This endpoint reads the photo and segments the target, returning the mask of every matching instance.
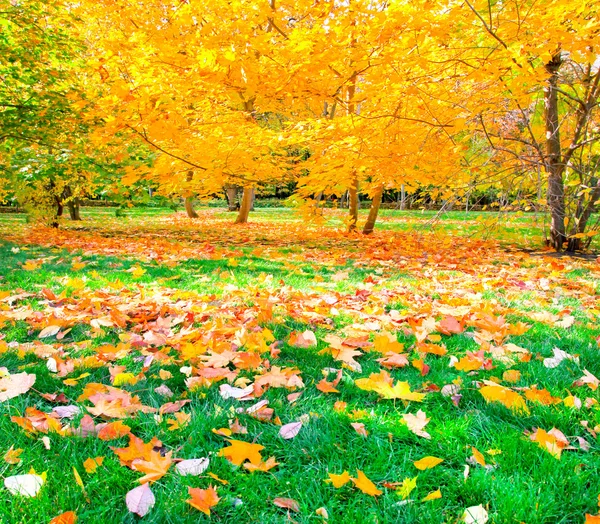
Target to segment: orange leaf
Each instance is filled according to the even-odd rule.
[[[254,444],[243,441],[232,439],[226,439],[230,443],[230,447],[221,449],[218,456],[224,456],[232,463],[239,466],[247,459],[254,465],[258,465],[261,463],[262,459],[260,452],[265,447],[258,444]]]
[[[74,524],[78,519],[76,515],[73,511],[68,511],[57,516],[52,519],[48,524]]]
[[[207,489],[192,488],[188,488],[188,492],[191,497],[192,498],[185,501],[193,507],[206,514],[206,515],[210,515],[210,509],[218,503],[220,499],[217,495],[216,489],[211,486]]]
[[[172,463],[171,456],[172,452],[168,452],[164,457],[157,451],[151,451],[150,456],[148,460],[138,459],[133,460],[131,467],[132,469],[146,473],[146,475],[138,480],[139,484],[152,483],[163,477],[169,469]]]
[[[98,433],[98,438],[104,441],[114,440],[126,435],[130,434],[131,428],[125,424],[121,421],[116,421],[108,424],[101,429]]]

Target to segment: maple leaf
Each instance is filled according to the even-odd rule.
[[[90,474],[94,473],[98,467],[102,465],[104,458],[105,457],[99,456],[101,457],[90,458],[86,459],[83,463],[84,468],[87,473]]]
[[[131,428],[125,424],[121,421],[116,421],[107,424],[99,430],[97,437],[104,441],[114,440],[126,435],[130,434]]]
[[[152,483],[163,477],[169,469],[172,463],[171,456],[173,452],[169,452],[163,457],[158,451],[151,451],[147,460],[138,458],[133,460],[131,464],[132,469],[146,473],[146,475],[139,479],[140,484],[148,483]]]
[[[529,410],[525,403],[524,399],[517,393],[508,388],[494,383],[482,386],[479,390],[480,394],[485,398],[487,402],[493,402],[491,401],[499,402],[508,408],[516,412],[530,413]]]
[[[395,399],[412,400],[420,402],[424,399],[425,394],[417,393],[411,391],[408,382],[398,382],[393,386],[391,385],[392,379],[386,371],[382,371],[379,373],[373,373],[367,378],[357,379],[354,384],[361,389],[376,392],[385,399]]]
[[[275,467],[279,464],[274,457],[269,457],[265,462],[261,461],[260,463],[256,464],[249,462],[243,463],[243,467],[249,471],[252,472],[260,471],[265,472]]]
[[[36,380],[36,374],[20,373],[10,375],[6,371],[6,367],[5,368],[0,369],[0,402],[2,402],[25,393],[32,387]],[[4,374],[2,370],[5,370]]]
[[[330,473],[328,474],[329,478],[324,481],[330,483],[336,488],[339,488],[351,481],[351,478],[348,471],[345,471],[341,474],[334,474]]]
[[[431,439],[431,435],[424,431],[424,427],[428,424],[430,420],[422,410],[420,410],[414,415],[409,413],[401,415],[409,430],[417,435],[427,439]]]
[[[146,460],[150,460],[153,449],[155,445],[159,444],[159,441],[153,440],[148,443],[144,443],[143,440],[131,434],[129,434],[130,441],[128,447],[124,448],[111,448],[119,458],[122,465],[131,466],[132,462],[137,459]]]
[[[230,444],[230,446],[226,448],[222,448],[219,452],[218,456],[224,456],[232,463],[239,466],[246,460],[249,460],[251,464],[258,466],[262,461],[260,451],[264,449],[264,446],[233,439],[226,439]]]
[[[407,499],[411,492],[416,488],[418,476],[413,478],[405,478],[401,484],[396,491],[397,494],[403,498],[401,499]]]
[[[209,516],[211,508],[218,504],[219,500],[220,500],[214,487],[210,486],[208,489],[188,488],[188,494],[192,497],[185,502]]]
[[[357,478],[352,478],[350,479],[354,485],[364,493],[373,496],[377,496],[383,493],[382,491],[378,489],[372,481],[361,471],[357,469]]]
[[[6,463],[11,464],[18,464],[22,460],[19,455],[25,450],[21,449],[14,449],[13,450],[14,446],[11,446],[7,452],[5,453],[3,458]]]
[[[537,442],[539,446],[557,459],[560,460],[563,449],[573,449],[569,446],[569,442],[562,432],[554,428],[548,432],[538,427],[535,432],[530,437],[531,440]]]

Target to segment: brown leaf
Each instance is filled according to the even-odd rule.
[[[284,509],[288,509],[295,512],[299,512],[300,510],[298,502],[290,498],[286,498],[278,497],[273,500],[273,504],[279,507]]]

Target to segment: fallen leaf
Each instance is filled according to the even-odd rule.
[[[18,464],[22,459],[18,456],[25,450],[21,449],[13,449],[14,446],[11,446],[4,456],[4,461],[9,464]]]
[[[279,431],[279,435],[284,439],[291,439],[298,435],[299,432],[302,427],[302,422],[292,422],[282,426]]]
[[[230,443],[229,447],[221,449],[218,455],[226,457],[229,461],[238,466],[240,466],[245,460],[249,460],[253,464],[258,465],[262,460],[260,452],[265,447],[261,445],[233,439],[226,439]]]
[[[295,512],[299,512],[300,510],[298,502],[293,499],[289,498],[284,498],[278,497],[273,500],[273,504],[279,507],[284,509],[288,509]]]
[[[437,490],[432,492],[422,499],[423,502],[428,501],[434,500],[442,498],[442,494],[440,489]]]
[[[486,524],[488,520],[488,513],[482,505],[474,506],[465,509],[461,519],[465,524]]]
[[[330,473],[328,474],[329,478],[324,481],[330,483],[336,488],[340,488],[347,483],[350,482],[351,478],[348,471],[345,471],[341,474],[334,474]]]
[[[444,461],[444,459],[439,458],[432,456],[427,456],[413,463],[417,469],[422,470],[431,469],[438,465]]]
[[[11,374],[13,375],[3,376],[0,379],[0,402],[2,402],[27,392],[32,387],[36,380],[36,375],[24,373]]]
[[[12,495],[21,495],[29,497],[33,497],[37,495],[45,481],[45,480],[42,476],[35,474],[22,474],[24,475],[9,476],[4,479],[4,485]]]
[[[155,503],[155,498],[148,483],[145,483],[133,489],[126,494],[126,504],[129,511],[143,517],[148,513]]]
[[[409,413],[401,415],[409,430],[417,435],[427,439],[431,439],[431,435],[424,431],[424,427],[428,424],[430,420],[422,410],[419,410],[416,415],[414,415]]]
[[[372,481],[361,471],[357,469],[357,478],[352,478],[350,479],[354,485],[364,493],[373,496],[377,496],[383,493],[382,491],[378,489]]]
[[[207,489],[192,488],[188,488],[188,492],[191,497],[191,499],[186,500],[187,503],[207,515],[210,515],[210,509],[218,503],[220,499],[217,495],[216,489],[211,486]]]
[[[197,476],[202,474],[208,468],[210,463],[209,458],[201,458],[199,459],[190,459],[181,461],[177,463],[175,467],[178,473],[183,476],[190,475]]]
[[[579,357],[574,356],[560,349],[555,347],[553,350],[553,357],[545,358],[543,360],[543,364],[545,367],[550,369],[555,368],[560,365],[561,362],[565,360],[569,360],[573,361],[577,364],[579,364]]]
[[[53,518],[48,524],[74,524],[77,522],[78,518],[73,511],[67,511]]]

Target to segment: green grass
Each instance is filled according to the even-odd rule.
[[[123,219],[106,209],[85,210],[85,222],[66,225],[66,232],[38,231],[16,216],[0,216],[5,240],[0,243],[0,368],[37,374],[34,390],[0,404],[0,453],[23,448],[19,465],[0,462],[0,476],[47,471],[47,481],[37,498],[14,497],[1,487],[0,523],[46,522],[63,511],[75,511],[82,523],[138,522],[125,508],[125,496],[142,474],[123,466],[111,448],[127,446],[127,437],[112,442],[48,433],[50,449],[46,449],[39,432],[29,435],[11,420],[31,406],[48,413],[55,406],[38,393],[62,393],[85,410],[90,401],[76,401],[88,383],[110,384],[111,365],[144,377],[134,385],[119,386],[155,409],[168,401],[153,390],[164,383],[179,397],[192,400],[182,410],[192,416],[188,425],[174,432],[167,427],[171,415],[138,414],[123,421],[145,442],[156,436],[177,459],[211,457],[208,471],[229,483],[224,485],[209,476],[181,477],[172,469],[152,486],[157,502],[144,522],[289,522],[287,512],[271,503],[276,496],[296,499],[301,511],[289,515],[296,522],[324,522],[314,511],[325,506],[333,523],[457,522],[466,507],[484,504],[492,522],[577,523],[598,512],[600,454],[598,442],[581,424],[594,428],[600,421],[597,404],[579,409],[528,402],[529,413],[516,412],[481,397],[477,381],[501,379],[507,368],[521,371],[520,380],[508,387],[524,388],[535,384],[562,399],[570,395],[598,401],[598,391],[572,385],[586,370],[600,377],[598,312],[595,308],[599,273],[593,263],[568,259],[558,271],[547,257],[535,258],[476,244],[452,245],[446,236],[466,214],[450,212],[441,231],[406,235],[407,222],[422,225],[432,214],[384,211],[379,236],[366,240],[327,233],[293,237],[285,228],[299,223],[288,210],[257,210],[256,224],[232,230],[230,214],[215,212],[193,224],[164,210],[131,209]],[[62,317],[72,329],[62,341],[46,339],[67,360],[94,357],[102,346],[119,344],[133,333],[145,333],[157,317],[190,313],[194,316],[173,328],[174,339],[185,330],[198,340],[212,332],[229,341],[242,326],[250,333],[267,327],[282,349],[279,356],[263,355],[274,366],[298,368],[305,386],[297,402],[289,403],[287,388],[268,388],[263,397],[283,424],[307,417],[308,421],[292,441],[278,437],[279,425],[234,410],[252,404],[220,397],[217,385],[189,392],[180,368],[189,364],[175,343],[151,350],[135,347],[126,356],[97,367],[79,367],[61,378],[48,370],[44,351],[29,351],[41,328]],[[404,345],[410,361],[417,357],[411,325],[429,317],[439,320],[447,308],[465,308],[465,318],[480,311],[532,325],[526,333],[505,339],[531,351],[531,361],[509,365],[495,358],[492,369],[463,372],[449,366],[451,355],[460,358],[480,347],[472,335],[481,331],[471,325],[465,333],[440,336],[449,353],[443,356],[426,355],[430,371],[425,377],[411,365],[390,371],[392,377],[428,394],[422,403],[380,399],[378,394],[357,388],[355,380],[380,371],[379,353],[366,351],[358,358],[362,371],[344,370],[338,394],[324,394],[316,388],[325,368],[340,368],[341,363],[324,351],[329,333],[351,338],[360,327],[377,321],[386,324],[393,313],[402,317],[390,330]],[[249,433],[232,437],[264,445],[263,458],[274,456],[280,465],[268,472],[249,473],[217,455],[226,442],[212,430],[224,427],[236,416]],[[564,450],[559,461],[524,435],[538,427],[547,431],[556,426],[576,445],[579,436],[590,444],[590,451]],[[325,482],[329,473],[363,471],[384,492],[378,497],[367,496],[349,484],[337,490]],[[208,518],[185,503],[188,487],[206,488],[217,485],[220,501]],[[103,317],[113,307],[134,315],[125,327],[93,327],[90,320]],[[403,422],[402,414],[425,411],[431,440],[413,434]],[[291,331],[313,330],[319,343],[317,348],[299,348],[288,345]],[[565,361],[552,370],[542,364],[555,346],[579,357],[579,362]],[[575,316],[575,325],[566,328],[531,318],[541,312]],[[385,484],[419,476],[408,503]],[[458,405],[434,390],[454,381],[463,383]],[[412,463],[428,454],[445,460],[432,470],[418,471]],[[473,447],[484,453],[489,468],[471,464],[468,478],[463,475]],[[522,242],[537,238],[528,217],[516,217],[510,227],[529,232]],[[256,316],[269,295],[273,297],[273,318],[258,323]],[[94,474],[85,473],[82,462],[98,455],[106,458]],[[459,233],[469,236],[477,226],[478,214],[470,214]],[[61,304],[49,304],[40,292],[46,287],[61,297]],[[365,438],[352,429],[351,422],[362,422],[369,433]],[[421,503],[426,494],[441,489],[442,499]],[[6,317],[21,308],[29,313],[19,321]],[[165,257],[148,256],[153,241]],[[83,478],[85,494],[75,481],[73,466]],[[257,372],[241,370],[239,376],[254,381]],[[24,262],[43,261],[36,270],[27,271]],[[72,386],[63,380],[91,373]],[[22,293],[31,294],[9,302],[5,297]],[[143,370],[143,359],[155,356],[148,369]],[[348,404],[344,410],[333,409],[337,400]],[[172,378],[160,379],[159,370],[170,371]],[[128,249],[136,243],[147,247],[139,252]],[[129,270],[137,266],[145,271],[138,277]],[[537,284],[545,277],[550,289]],[[78,428],[81,415],[69,424]]]

